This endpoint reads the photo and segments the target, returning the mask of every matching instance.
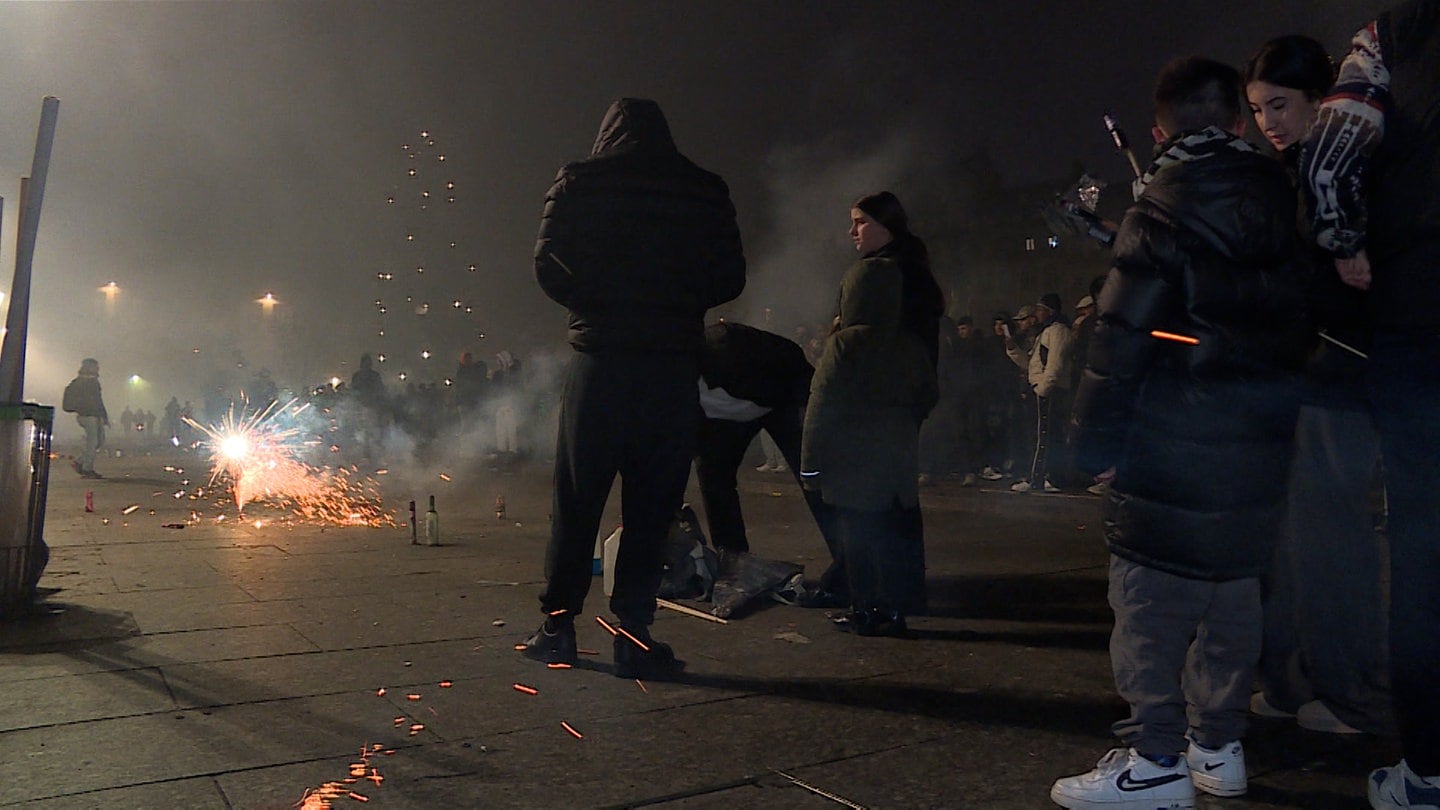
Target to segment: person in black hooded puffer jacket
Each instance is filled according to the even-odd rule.
[[[615,645],[617,676],[661,678],[680,668],[669,647],[650,638],[667,532],[685,493],[701,415],[697,385],[705,312],[736,297],[744,288],[746,266],[733,204],[723,179],[695,165],[677,150],[661,108],[654,101],[624,98],[613,102],[605,115],[589,158],[563,166],[548,192],[534,255],[534,274],[546,294],[569,311],[569,339],[575,351],[566,372],[554,471],[553,519],[545,567],[546,584],[540,598],[547,619],[521,647],[526,656],[550,663],[575,663],[575,617],[580,614],[592,580],[592,553],[605,504],[617,473],[620,477],[624,529],[616,561],[610,607],[621,623]]]
[[[1308,274],[1297,260],[1296,194],[1283,168],[1244,141],[1239,74],[1227,65],[1191,56],[1165,67],[1155,92],[1157,158],[1137,184],[1137,200],[1121,224],[1075,411],[1080,466],[1091,473],[1116,467],[1105,508],[1105,534],[1111,554],[1109,600],[1116,617],[1109,647],[1117,689],[1131,713],[1112,729],[1127,744],[1086,775],[1058,780],[1050,796],[1066,808],[1112,806],[1119,800],[1192,801],[1194,787],[1222,796],[1246,791],[1242,738],[1261,639],[1259,576],[1267,569],[1282,513],[1298,407],[1297,376],[1313,333],[1304,313]],[[1154,787],[1135,791],[1136,779]]]

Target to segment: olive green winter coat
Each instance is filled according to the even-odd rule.
[[[841,282],[839,327],[828,339],[812,380],[802,445],[802,472],[807,488],[818,488],[825,503],[847,508],[876,511],[889,508],[898,500],[902,506],[913,507],[918,503],[918,428],[938,398],[937,379],[923,344],[912,331],[901,328],[902,277],[899,265],[889,259],[869,258],[854,265]]]

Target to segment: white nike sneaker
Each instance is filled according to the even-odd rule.
[[[1191,741],[1185,756],[1193,783],[1200,790],[1215,796],[1232,797],[1243,795],[1248,787],[1244,755],[1242,744],[1238,740],[1222,746],[1217,750],[1207,749]]]
[[[1051,788],[1050,799],[1068,810],[1192,810],[1195,806],[1195,789],[1184,757],[1178,757],[1175,766],[1163,767],[1141,756],[1132,748],[1116,748],[1107,753],[1090,772],[1057,780]]]

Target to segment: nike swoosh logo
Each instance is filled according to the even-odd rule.
[[[1131,775],[1131,771],[1126,769],[1117,780],[1116,785],[1119,790],[1125,792],[1132,792],[1152,789],[1185,779],[1190,778],[1185,774],[1172,774],[1144,779],[1134,779]]]
[[[1204,763],[1203,767],[1205,771],[1212,771],[1225,765],[1225,762],[1222,761],[1218,762],[1208,762]]]

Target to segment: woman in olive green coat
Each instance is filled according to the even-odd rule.
[[[894,236],[858,208],[852,211],[852,234],[865,258],[850,269],[841,284],[839,327],[830,335],[812,381],[802,446],[802,478],[808,488],[818,489],[824,501],[837,508],[837,524],[850,586],[852,610],[837,623],[862,635],[904,635],[906,615],[924,605],[923,539],[918,525],[918,428],[938,397],[935,371],[923,340],[902,322],[903,283],[901,264],[890,257],[870,255]],[[879,245],[866,245],[866,238],[881,240]]]

